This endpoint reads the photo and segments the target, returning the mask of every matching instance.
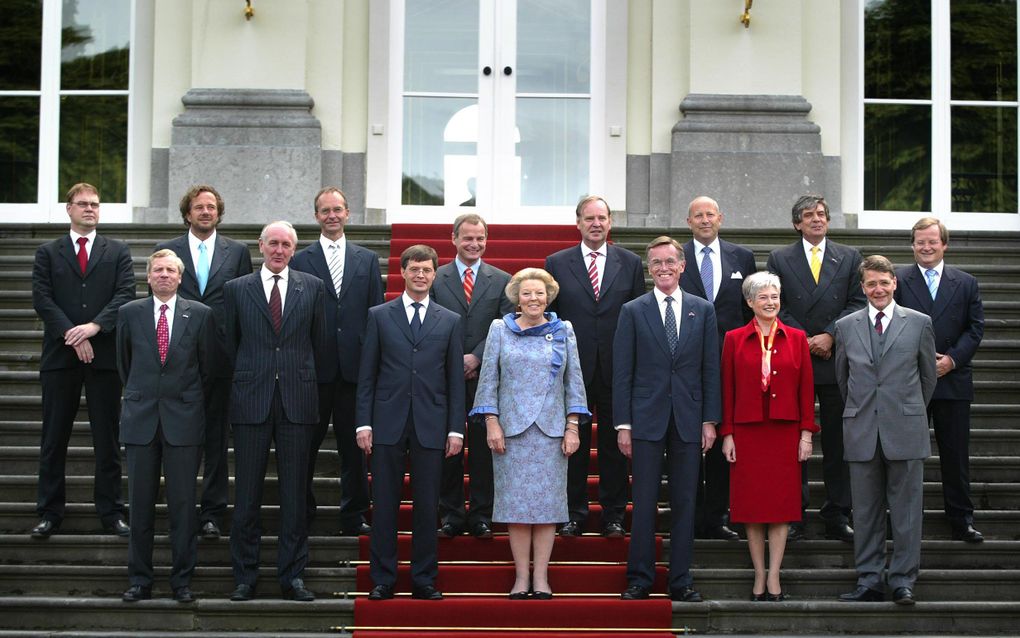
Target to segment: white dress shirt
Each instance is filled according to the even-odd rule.
[[[895,310],[896,304],[894,300],[890,300],[889,304],[882,310],[883,314],[882,322],[883,334],[887,332],[890,323],[891,317]],[[877,309],[869,303],[868,308],[869,322],[872,330],[874,330],[876,317],[879,310]]]
[[[807,262],[810,266],[813,245],[805,239],[801,239]],[[824,261],[827,238],[823,238],[817,245],[818,249],[818,256],[820,261]]]
[[[706,246],[712,250],[710,255],[713,268],[713,291],[705,291],[710,294],[710,299],[715,299],[721,286],[722,274],[720,243],[717,236],[711,243],[706,245],[701,243],[696,239],[693,239],[693,245],[696,255],[698,274],[700,278],[702,262],[705,256],[702,251]]]
[[[280,273],[273,273],[263,264],[260,271],[260,276],[262,280],[267,301],[269,301],[274,284],[274,274],[278,274],[281,278],[278,284],[281,300],[281,314],[286,304],[287,289],[289,277],[289,266],[284,268]]]
[[[213,258],[215,249],[216,231],[214,230],[211,236],[205,240],[201,240],[192,233],[188,232],[188,239],[192,262],[197,271],[199,261],[199,245],[204,244],[206,248],[207,258],[210,269],[213,262]]]
[[[168,327],[168,339],[173,333],[174,314],[177,298],[176,293],[172,298],[165,302],[161,301],[155,296],[152,297],[154,304],[153,312],[154,318],[154,325],[158,327],[158,324],[161,312],[160,307],[165,303],[168,307],[166,312],[166,316]]]
[[[936,271],[936,276],[934,280],[936,293],[941,282],[944,268],[944,260],[931,268],[931,269]],[[928,278],[925,272],[930,269],[917,264],[918,268],[921,274],[926,287],[928,282]]]
[[[84,237],[88,240],[85,245],[86,255],[90,258],[96,235],[95,229],[86,235],[81,235],[71,229],[70,234],[70,238],[76,254],[77,255],[79,250],[78,241],[79,237]]]
[[[602,284],[607,255],[607,242],[604,242],[601,246],[594,250],[589,248],[583,243],[579,244],[582,255],[582,262],[585,269],[587,271],[591,262],[590,254],[597,251],[599,254],[595,261],[597,273],[597,282],[601,293]]]

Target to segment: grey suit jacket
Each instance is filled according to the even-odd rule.
[[[926,407],[934,391],[937,381],[935,365],[934,332],[928,316],[897,304],[887,328],[883,353],[872,352],[870,332],[874,329],[869,320],[867,306],[836,322],[834,363],[837,382],[844,399],[843,430],[845,457],[847,461],[868,461],[874,458],[879,439],[885,456],[889,460],[923,459],[931,455],[930,437]]]
[[[464,352],[473,354],[483,361],[487,336],[491,323],[514,310],[514,306],[506,296],[504,290],[510,279],[509,274],[482,261],[478,268],[473,290],[471,304],[468,305],[463,290],[463,285],[455,262],[451,262],[440,267],[437,271],[436,280],[429,294],[441,305],[457,313],[463,318],[464,344]]]
[[[179,297],[175,307],[166,362],[159,362],[153,297],[133,301],[121,307],[118,314],[116,335],[119,374],[124,385],[121,410],[120,439],[124,444],[145,445],[152,441],[160,424],[167,442],[174,446],[201,445],[204,440],[205,415],[204,406],[204,388],[208,387],[210,344],[213,340],[212,313],[206,305]]]

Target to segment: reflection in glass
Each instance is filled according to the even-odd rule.
[[[402,193],[401,202],[406,205],[458,206],[474,197],[472,189],[478,172],[477,153],[477,100],[464,98],[420,97],[404,97]]]
[[[0,32],[0,90],[39,90],[40,86],[42,20],[42,0],[5,0],[1,9]]]
[[[0,203],[26,203],[35,202],[38,198],[39,122],[39,99],[35,97],[0,97]]]
[[[517,125],[520,132],[518,151],[521,159],[520,200],[521,205],[542,206],[572,206],[589,191],[589,101],[584,99],[536,98],[518,98],[516,104]]]
[[[588,93],[590,89],[590,15],[591,11],[590,0],[519,0],[517,24],[517,93]]]
[[[480,68],[478,63],[479,3],[475,0],[406,0],[404,51],[404,91],[413,91],[477,93]]]
[[[864,117],[865,137],[864,160],[864,210],[930,211],[931,139],[931,110],[930,106],[876,104],[866,104]]]
[[[128,100],[126,96],[63,96],[60,102],[59,182],[55,196],[59,201],[71,185],[83,181],[96,185],[100,192],[104,203],[126,203],[126,189]]]
[[[951,48],[952,98],[958,100],[1017,101],[1017,7],[1015,1],[1003,0],[992,2],[985,0],[951,0]]]
[[[951,161],[952,165],[952,210],[962,212],[999,212],[1014,213],[1018,212],[1017,191],[1017,112],[1016,107],[966,107],[954,106],[951,113],[952,139]]]
[[[128,89],[130,22],[130,0],[63,0],[62,48],[61,53],[61,89],[97,90]]]
[[[868,0],[865,7],[864,20],[864,96],[868,98],[926,99],[931,98],[931,0]],[[827,43],[816,43],[815,46],[828,46]]]

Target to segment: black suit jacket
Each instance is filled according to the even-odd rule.
[[[231,369],[225,365],[227,358],[224,348],[224,344],[226,340],[224,287],[227,282],[238,277],[252,273],[253,269],[251,255],[246,244],[226,237],[217,231],[215,245],[209,276],[204,294],[200,293],[191,252],[188,234],[157,244],[154,250],[171,249],[184,261],[185,269],[178,292],[179,297],[201,302],[212,310],[214,329],[217,337],[211,346],[214,350],[214,355],[210,359],[213,374],[218,377],[230,377]]]
[[[120,427],[120,441],[126,444],[145,445],[151,442],[160,423],[167,442],[175,446],[198,446],[204,442],[205,413],[204,408],[204,389],[208,386],[210,344],[213,340],[212,313],[208,306],[179,296],[175,307],[166,362],[159,361],[153,297],[133,301],[120,308],[116,331],[119,375],[124,383]]]
[[[594,293],[580,247],[575,245],[546,257],[545,268],[560,285],[559,295],[550,306],[562,319],[570,321],[576,333],[581,367],[586,386],[592,382],[597,362],[601,367],[602,382],[611,388],[613,371],[613,340],[622,305],[645,293],[644,273],[641,258],[625,249],[607,243],[606,265],[601,284],[599,301],[595,302]]]
[[[934,331],[936,352],[950,355],[956,367],[938,380],[932,399],[964,400],[973,401],[973,384],[972,359],[983,337],[984,325],[984,314],[977,279],[963,271],[945,264],[935,299],[931,299],[925,279],[916,264],[897,269],[898,284],[895,293],[897,303],[931,316]]]
[[[232,423],[262,423],[268,418],[275,387],[278,383],[284,410],[288,421],[295,423],[315,424],[319,422],[317,373],[318,361],[326,352],[327,344],[324,314],[324,285],[317,277],[290,269],[287,293],[284,301],[280,335],[274,332],[260,271],[230,281],[225,285],[226,313],[226,348],[234,371],[230,403],[230,415]]]
[[[455,262],[451,262],[440,267],[430,294],[440,305],[457,313],[463,318],[463,346],[465,354],[470,353],[482,360],[488,331],[492,321],[514,311],[514,306],[504,293],[504,289],[511,279],[509,274],[482,261],[478,267],[473,289],[471,305],[468,305],[463,290],[463,284]]]
[[[802,239],[798,239],[795,243],[772,251],[767,262],[767,270],[779,276],[782,283],[780,319],[788,325],[803,330],[809,337],[823,333],[835,335],[835,321],[867,305],[860,283],[859,268],[862,258],[858,250],[827,239],[818,284],[814,282],[804,250]],[[833,358],[823,359],[812,355],[815,384],[836,384],[836,379]]]
[[[33,305],[45,327],[40,367],[41,371],[70,368],[82,365],[73,349],[64,343],[64,333],[75,326],[93,321],[101,327],[101,331],[90,339],[94,354],[93,368],[113,371],[117,369],[115,331],[118,311],[121,306],[136,297],[136,290],[132,259],[127,243],[96,235],[85,273],[81,272],[75,249],[68,234],[41,246],[36,251],[33,269]]]
[[[292,269],[311,274],[321,279],[325,287],[324,302],[328,352],[333,355],[321,357],[318,371],[319,383],[331,383],[339,377],[346,382],[353,383],[357,381],[361,352],[369,308],[383,303],[384,297],[378,257],[374,252],[347,241],[342,285],[338,298],[322,247],[317,237],[314,242],[296,254],[290,264]]]
[[[716,313],[720,348],[726,332],[746,325],[753,316],[753,312],[744,299],[741,288],[745,278],[757,271],[753,252],[742,246],[725,241],[719,238],[721,277],[719,290],[713,302]],[[680,289],[704,299],[708,298],[698,269],[694,243],[692,239],[683,246],[686,262],[686,268],[680,279]]]

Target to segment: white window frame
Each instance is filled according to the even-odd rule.
[[[856,61],[855,86],[850,89],[856,105],[855,130],[848,139],[855,139],[855,156],[847,157],[847,163],[856,166],[855,178],[848,186],[847,210],[859,209],[858,227],[864,229],[910,229],[920,217],[929,214],[940,219],[950,228],[961,230],[1020,230],[1020,213],[966,212],[952,212],[951,153],[951,110],[953,106],[1017,107],[1018,131],[1020,136],[1020,101],[989,102],[951,99],[951,56],[950,3],[945,0],[931,0],[931,41],[932,93],[930,99],[894,99],[864,98],[864,57],[865,53],[864,10],[868,0],[857,0],[853,7],[854,15],[843,17],[853,19],[850,42],[856,42],[856,49],[846,53]],[[865,107],[870,104],[926,105],[931,107],[931,211],[915,211],[863,210],[864,190],[865,127],[864,122]],[[1018,20],[1018,51],[1020,51],[1020,20]],[[1020,2],[1017,9],[1020,14]]]

